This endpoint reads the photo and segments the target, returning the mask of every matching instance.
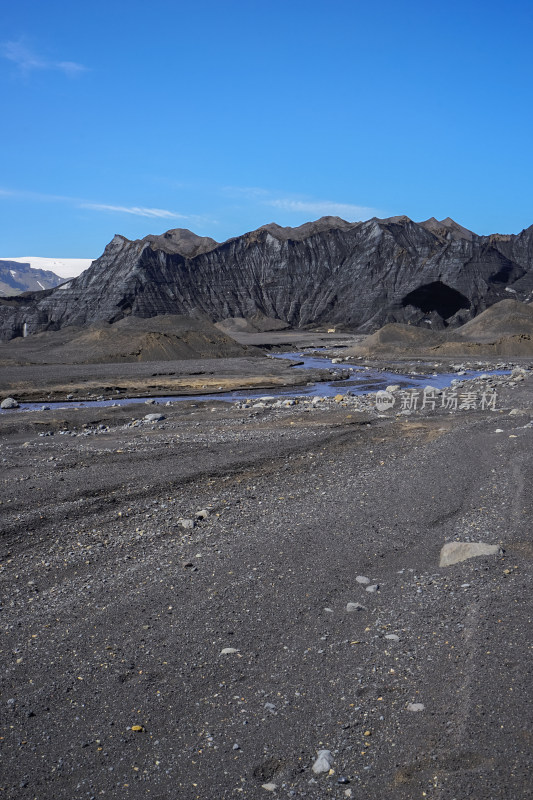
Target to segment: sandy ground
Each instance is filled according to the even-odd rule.
[[[508,799],[530,797],[532,577],[533,377],[500,391],[497,411],[417,412],[408,417],[359,412],[332,402],[315,408],[243,409],[218,403],[8,414],[0,416],[2,613],[1,788],[3,798],[67,800],[104,797],[183,798],[368,798]],[[503,553],[439,568],[440,547],[454,538],[501,545]],[[332,751],[331,773],[314,774],[311,767],[320,749]],[[187,530],[179,523],[205,509],[209,515]],[[167,417],[158,423],[136,422],[155,409]],[[347,612],[348,602],[363,606]]]
[[[5,366],[0,371],[0,397],[11,395],[22,402],[41,402],[63,400],[70,394],[74,400],[92,399],[101,395],[108,397],[147,397],[226,392],[238,389],[269,389],[287,386],[301,386],[311,381],[331,378],[326,363],[324,370],[310,370],[294,369],[291,365],[299,362],[272,358],[226,358],[222,359],[191,359],[179,361],[76,365]]]

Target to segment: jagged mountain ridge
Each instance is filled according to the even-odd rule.
[[[0,301],[0,334],[3,339],[66,326],[116,321],[126,316],[151,317],[160,314],[203,313],[214,322],[229,318],[259,315],[279,319],[296,328],[327,323],[369,332],[389,322],[431,323],[435,329],[462,324],[497,301],[510,297],[527,301],[533,292],[533,226],[516,235],[478,236],[449,219],[415,223],[405,216],[351,223],[336,217],[325,217],[296,228],[284,228],[273,223],[222,243],[179,229],[133,242],[117,234],[100,257],[79,277],[55,289]]]
[[[55,287],[62,283],[65,279],[51,271],[32,268],[29,263],[15,261],[4,259],[0,259],[0,296],[6,297],[15,295],[32,290],[37,291],[44,290]]]

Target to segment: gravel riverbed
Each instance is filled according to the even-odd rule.
[[[215,798],[438,798],[442,800],[525,798],[530,794],[531,732],[532,578],[533,381],[527,369],[457,385],[459,393],[497,391],[495,408],[400,408],[379,414],[373,397],[308,398],[293,404],[275,398],[236,404],[214,402],[55,410],[0,415],[2,628],[1,743],[3,752],[0,785],[4,798],[52,799],[137,797],[211,800]],[[441,547],[451,541],[497,545],[494,553],[439,567]]]

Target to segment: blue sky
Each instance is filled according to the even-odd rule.
[[[533,5],[525,2],[380,2],[293,0],[197,0],[193,3],[176,0],[93,0],[89,3],[55,0],[21,0],[0,5],[0,94],[3,112],[0,127],[0,254],[96,258],[116,232],[134,238],[182,226],[221,241],[271,221],[293,226],[329,213],[353,220],[407,213],[414,220],[450,216],[478,233],[517,232],[533,223],[532,99]]]

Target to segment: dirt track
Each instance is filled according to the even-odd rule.
[[[197,798],[268,797],[271,783],[276,797],[353,798],[526,798],[530,792],[531,728],[532,499],[533,459],[533,387],[532,378],[500,394],[498,411],[379,417],[332,405],[325,409],[242,410],[220,404],[163,408],[167,420],[125,428],[127,421],[153,411],[153,406],[1,416],[3,603],[1,725],[3,760],[1,783],[3,797],[51,799],[114,797]],[[439,569],[439,550],[446,540],[455,538],[500,544],[505,552]],[[332,751],[334,773],[315,775],[310,769],[320,748]],[[178,522],[204,508],[210,515],[187,531]],[[369,593],[355,576],[366,576],[379,590]],[[347,613],[347,603],[360,603],[365,609]],[[409,703],[422,703],[422,711],[408,711]],[[521,408],[525,414],[508,416],[511,408]]]

